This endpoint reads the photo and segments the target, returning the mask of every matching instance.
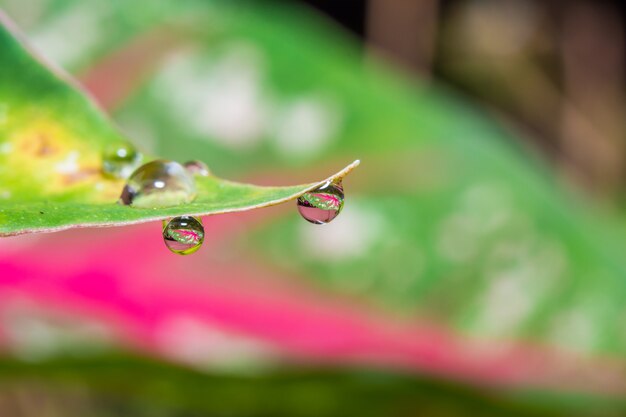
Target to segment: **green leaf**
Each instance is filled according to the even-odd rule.
[[[288,187],[263,187],[226,181],[214,176],[196,177],[197,197],[192,203],[161,209],[138,209],[115,204],[125,183],[121,180],[108,179],[101,172],[101,155],[104,145],[113,141],[126,141],[113,124],[93,102],[60,70],[52,69],[26,50],[15,29],[7,19],[0,16],[0,134],[0,236],[56,231],[74,227],[115,226],[156,220],[178,215],[192,215],[201,216],[248,210],[277,204],[292,200],[330,179],[341,179],[358,165],[357,161],[324,181]]]
[[[365,67],[353,45],[322,22],[294,7],[247,4],[243,7],[225,6],[225,2],[215,2],[215,7],[199,15],[196,27],[203,21],[220,22],[187,53],[161,63],[113,112],[121,123],[131,127],[153,119],[157,150],[170,155],[192,145],[198,155],[219,155],[217,165],[239,175],[247,170],[313,168],[329,157],[344,158],[355,152],[368,161],[368,169],[351,188],[350,200],[342,212],[343,223],[330,224],[320,236],[303,226],[296,216],[281,218],[245,237],[249,254],[259,254],[281,269],[315,282],[336,294],[363,297],[376,306],[408,317],[428,320],[467,337],[496,345],[518,340],[531,340],[545,347],[573,351],[584,356],[610,355],[621,363],[626,352],[625,320],[626,274],[624,226],[617,217],[571,195],[561,187],[546,166],[515,145],[521,142],[513,130],[504,128],[475,104],[436,84],[428,86],[404,83],[398,75],[380,68]],[[262,104],[271,103],[278,109],[294,108],[300,103],[325,104],[327,98],[342,115],[334,136],[315,152],[285,154],[268,131],[252,151],[225,146],[217,131],[213,140],[201,140],[201,131],[182,128],[193,123],[193,117],[178,117],[196,102],[170,99],[181,87],[193,87],[202,75],[226,81],[234,71],[248,77],[251,66],[258,91],[267,92]],[[330,250],[318,250],[329,234],[345,238]],[[122,15],[129,9],[120,4],[116,12]],[[184,79],[171,76],[182,72],[191,76]],[[168,138],[181,131],[175,142]]]
[[[95,48],[87,50],[74,70],[82,71],[89,61],[96,66],[147,32],[158,31],[175,36],[189,29],[177,30],[162,24],[167,20],[193,29],[194,45],[180,54],[158,63],[127,96],[113,104],[118,121],[140,135],[146,126],[156,153],[182,159],[190,147],[197,157],[214,160],[213,169],[243,176],[255,170],[313,169],[330,156],[343,160],[356,151],[368,160],[368,169],[351,190],[351,200],[342,215],[345,222],[331,224],[320,237],[294,216],[280,219],[246,237],[247,250],[224,241],[222,250],[237,252],[243,260],[258,255],[281,270],[312,281],[335,296],[355,297],[412,323],[416,318],[488,347],[486,357],[519,342],[586,359],[592,357],[607,361],[607,369],[564,367],[554,360],[544,365],[546,375],[560,375],[592,391],[613,384],[612,391],[623,391],[626,344],[626,291],[623,225],[614,215],[594,209],[560,189],[549,170],[515,146],[517,134],[502,127],[472,103],[435,84],[403,83],[394,72],[365,66],[357,48],[325,24],[294,7],[253,2],[211,1],[190,3],[154,1],[145,20],[127,18],[145,12],[125,1],[107,1],[108,24]],[[245,77],[262,96],[262,109],[272,106],[280,113],[298,108],[301,103],[322,107],[329,102],[339,116],[333,136],[313,152],[287,153],[270,129],[249,148],[229,147],[219,131],[210,133],[193,128],[195,96],[187,97],[203,77],[212,79],[218,88],[233,74]],[[58,0],[64,18],[87,4],[91,7],[102,2],[76,0]],[[337,230],[334,246],[314,244]],[[46,17],[33,33],[49,27]],[[477,354],[468,342],[468,355]]]

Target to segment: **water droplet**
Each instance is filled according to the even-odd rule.
[[[201,246],[204,240],[204,228],[200,219],[192,216],[180,216],[163,222],[163,238],[166,245],[171,252],[181,255],[187,255],[196,252]]]
[[[210,176],[210,171],[207,165],[201,161],[193,160],[194,161],[189,161],[183,164],[183,165],[188,172],[194,175],[205,176]]]
[[[341,181],[337,182],[326,181],[322,186],[299,197],[297,201],[298,210],[304,219],[315,224],[323,224],[328,223],[334,219],[341,212],[344,202],[344,196],[343,187]]]
[[[141,208],[169,207],[192,202],[196,195],[196,190],[193,176],[188,173],[182,165],[176,162],[163,160],[156,160],[143,165],[133,172],[122,192],[119,203]]]
[[[129,177],[139,164],[142,156],[130,143],[124,142],[114,142],[106,145],[102,154],[102,171],[106,176],[125,179]]]

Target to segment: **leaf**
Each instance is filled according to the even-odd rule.
[[[237,268],[206,271],[205,265],[219,260],[208,253],[198,260],[191,292],[196,293],[199,282],[219,281],[228,291],[239,295],[241,274],[249,292],[260,295],[271,313],[257,322],[256,302],[233,300],[232,315],[224,320],[224,328],[248,329],[249,335],[275,335],[275,327],[285,331],[275,344],[300,354],[302,343],[310,344],[311,357],[340,352],[343,362],[354,363],[368,347],[366,359],[374,362],[387,331],[382,330],[364,344],[360,332],[346,334],[346,328],[332,325],[343,318],[350,323],[351,313],[328,315],[320,300],[297,316],[283,306],[287,299],[300,308],[311,294],[276,296],[275,279],[287,286],[300,278],[302,289],[343,306],[354,303],[360,312],[385,321],[380,325],[397,336],[389,365],[478,383],[490,377],[500,387],[504,379],[519,390],[541,391],[534,401],[554,391],[566,391],[624,395],[625,390],[626,312],[623,301],[626,293],[623,226],[620,220],[563,191],[548,168],[520,148],[516,132],[504,128],[475,104],[439,85],[404,81],[390,69],[365,67],[357,48],[328,25],[288,5],[232,5],[226,1],[205,2],[190,10],[179,2],[153,1],[150,7],[162,9],[144,20],[124,18],[138,9],[127,2],[107,2],[107,29],[100,34],[103,40],[112,32],[125,34],[105,47],[85,52],[96,63],[106,61],[149,29],[164,34],[178,33],[167,21],[194,28],[194,46],[154,64],[151,72],[112,105],[113,115],[125,127],[153,138],[156,153],[183,159],[192,147],[195,157],[211,160],[213,168],[240,176],[262,171],[285,177],[295,167],[314,170],[331,156],[339,161],[357,152],[368,160],[368,169],[351,189],[351,199],[340,219],[320,230],[307,227],[295,215],[268,223],[255,233],[233,238],[226,220],[212,219],[230,239],[219,239],[220,253],[237,253]],[[224,132],[199,123],[193,110],[210,98],[213,109],[241,79],[251,88],[254,105],[282,116],[249,147],[230,147]],[[297,148],[280,147],[285,124],[303,108],[336,123],[319,147],[302,152]],[[53,261],[32,273],[24,288],[31,288],[33,298],[50,290],[49,276],[65,277]],[[132,254],[116,253],[121,265],[109,278],[122,288],[115,295],[124,294],[126,280],[137,281],[123,267]],[[111,289],[106,286],[88,292],[79,287],[80,305],[99,304],[99,295]],[[175,261],[166,258],[152,273],[166,281]],[[227,294],[221,294],[199,304],[219,307],[210,316],[212,322]],[[26,253],[12,274],[25,275],[33,255]],[[62,13],[79,10],[85,0],[64,0]],[[321,318],[303,334],[302,321],[321,309]],[[176,306],[189,315],[186,300],[169,307],[176,314]],[[75,280],[81,284],[94,273],[87,269]],[[559,407],[572,406],[570,396],[559,401]],[[151,260],[160,259],[161,248],[154,247]],[[101,259],[102,269],[111,270],[109,259]],[[120,308],[110,293],[109,309]],[[410,327],[416,322],[425,324],[425,328]],[[372,328],[371,321],[356,327]],[[258,273],[265,267],[265,282]],[[42,280],[36,287],[29,280]]]
[[[88,97],[82,94],[70,78],[59,70],[49,68],[27,51],[17,39],[18,35],[6,18],[0,16],[2,24],[0,28],[0,104],[0,236],[56,231],[76,227],[115,226],[156,220],[178,215],[193,215],[202,216],[247,210],[269,206],[292,200],[326,181],[286,187],[262,187],[225,181],[214,176],[196,178],[198,196],[192,203],[164,209],[136,209],[116,204],[124,184],[123,180],[112,180],[103,176],[101,168],[101,152],[106,143],[125,140],[109,120]],[[357,166],[355,162],[329,178],[341,179]]]
[[[387,68],[364,68],[355,47],[325,24],[295,8],[262,6],[230,7],[215,1],[216,6],[197,19],[221,23],[211,27],[211,36],[198,32],[198,46],[163,62],[116,106],[113,115],[130,126],[152,119],[158,150],[174,154],[193,144],[199,155],[219,155],[219,168],[242,175],[250,169],[288,172],[294,164],[312,169],[330,156],[344,158],[356,151],[368,160],[368,170],[351,189],[351,203],[346,205],[340,220],[319,231],[303,227],[298,218],[284,217],[247,236],[244,258],[261,255],[277,269],[323,287],[330,295],[360,299],[409,321],[420,320],[490,348],[483,361],[501,351],[534,353],[528,350],[528,341],[558,355],[614,361],[615,374],[595,366],[589,367],[624,391],[626,342],[624,297],[626,293],[623,226],[621,220],[564,191],[549,168],[521,148],[517,132],[505,128],[475,104],[438,85],[409,84]],[[278,138],[266,131],[252,152],[227,146],[219,130],[207,133],[199,129],[182,129],[193,124],[194,97],[182,96],[201,84],[202,77],[213,80],[210,97],[224,96],[229,81],[238,76],[253,85],[263,106],[273,106],[279,114],[289,115],[301,108],[331,108],[340,116],[332,137],[315,151],[304,154],[277,146]],[[550,360],[538,368],[562,376],[568,368]],[[590,388],[597,383],[581,374],[564,378]],[[167,138],[183,130],[175,143]],[[223,248],[241,253],[240,245]],[[201,140],[203,133],[215,140]]]

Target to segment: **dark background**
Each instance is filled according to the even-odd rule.
[[[495,0],[349,1],[301,0],[331,18],[349,31],[364,44],[364,54],[381,55],[421,78],[447,84],[491,109],[523,134],[524,144],[548,161],[565,180],[583,192],[612,201],[621,201],[626,185],[626,131],[623,120],[625,96],[624,80],[626,76],[624,57],[626,5],[620,1],[562,0],[545,1],[531,0],[499,1]],[[471,20],[481,22],[468,29],[464,25]],[[519,43],[520,31],[526,38]]]

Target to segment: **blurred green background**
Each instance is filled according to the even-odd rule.
[[[0,7],[23,29],[36,50],[74,75],[142,150],[176,160],[203,159],[221,177],[263,184],[306,182],[360,157],[362,165],[346,182],[346,206],[340,218],[318,229],[300,220],[294,210],[276,209],[237,224],[218,247],[195,262],[161,261],[183,275],[216,265],[224,267],[220,284],[237,292],[234,263],[258,269],[261,283],[275,275],[281,289],[287,276],[303,285],[294,300],[320,294],[381,320],[391,329],[422,337],[444,356],[412,361],[410,348],[396,347],[383,362],[372,359],[375,347],[354,363],[349,355],[317,363],[343,349],[329,329],[329,352],[261,365],[259,373],[205,366],[202,351],[186,366],[172,365],[167,354],[118,353],[129,348],[122,342],[82,359],[53,354],[31,362],[15,359],[19,337],[5,336],[8,354],[0,366],[0,416],[116,415],[149,416],[339,415],[430,416],[622,415],[624,411],[626,334],[626,265],[622,202],[624,187],[624,10],[618,2],[510,0],[291,2],[241,1],[156,1],[0,0]],[[428,336],[430,326],[459,341],[449,354],[449,341]],[[294,340],[287,334],[267,342],[290,351]],[[15,315],[5,313],[5,327],[16,328]],[[273,284],[259,290],[272,296]],[[118,279],[133,281],[132,273]],[[23,343],[39,343],[36,336]]]

